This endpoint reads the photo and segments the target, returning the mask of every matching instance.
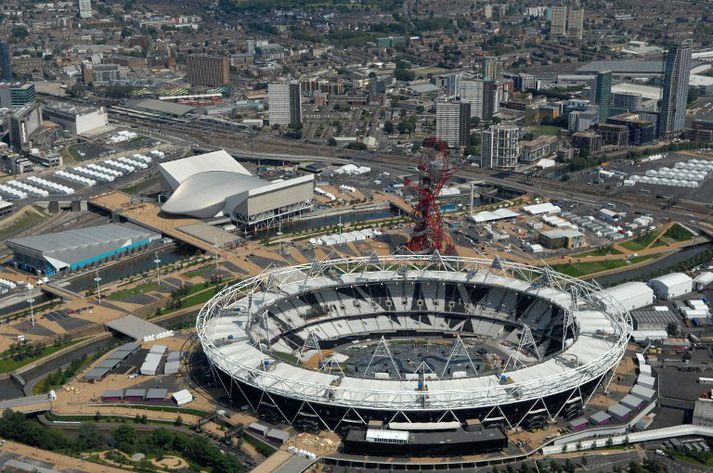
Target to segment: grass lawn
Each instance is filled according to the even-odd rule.
[[[162,309],[158,315],[164,315],[179,310],[188,308],[196,305],[205,303],[213,297],[217,292],[216,286],[212,286],[209,288],[204,288],[202,284],[194,286],[191,291],[191,294],[186,297],[182,298],[182,306],[178,308],[167,309],[167,308]],[[220,289],[224,288],[226,283],[220,283]],[[235,281],[228,281],[227,284],[231,284]],[[202,292],[195,292],[199,290]]]
[[[245,442],[253,446],[259,453],[265,457],[268,457],[274,453],[277,449],[271,445],[267,443],[257,439],[249,434],[245,434],[243,438]]]
[[[84,338],[80,339],[74,340],[68,344],[58,347],[51,345],[47,346],[41,354],[31,357],[27,357],[21,360],[16,360],[12,358],[7,358],[9,351],[7,351],[0,353],[0,373],[7,373],[15,370],[60,350],[73,345],[85,339]]]
[[[186,276],[190,278],[197,277],[209,278],[211,274],[215,272],[215,264],[209,264],[196,269],[191,270],[185,273]]]
[[[632,240],[629,240],[619,245],[631,251],[638,251],[644,249],[648,247],[658,238],[661,233],[661,229],[656,229],[639,236]]]
[[[583,253],[575,254],[571,256],[578,257],[598,256],[615,255],[622,254],[623,252],[614,248],[612,246],[599,248]]]
[[[4,240],[11,237],[16,234],[31,228],[40,222],[44,217],[31,210],[26,210],[22,216],[15,219],[13,223],[0,229],[0,240]]]
[[[134,404],[101,404],[103,405],[117,407],[127,407],[147,410],[152,411],[168,412],[181,414],[192,415],[203,417],[211,413],[203,410],[190,408],[171,406],[152,405]]]
[[[623,267],[628,265],[628,262],[635,264],[645,261],[654,257],[654,255],[648,255],[629,259],[589,262],[553,265],[553,270],[575,277],[579,277],[595,273],[606,271]]]
[[[148,283],[141,284],[132,288],[117,291],[117,292],[110,294],[107,298],[111,300],[122,300],[134,296],[146,293],[151,291],[157,289],[157,282],[150,282]]]
[[[77,151],[74,145],[70,145],[60,150],[60,154],[63,160],[63,164],[71,164],[76,163],[82,161],[82,157]]]
[[[700,459],[675,450],[669,449],[665,451],[679,460],[689,463],[697,465],[704,465],[709,467],[713,467],[713,454],[701,454]]]
[[[184,307],[189,307],[207,302],[210,299],[217,293],[217,288],[214,286],[199,292],[197,292],[183,299],[182,299]]]
[[[88,422],[95,421],[95,414],[79,415],[59,415],[48,411],[45,415],[48,420],[55,422]],[[102,414],[99,421],[102,422],[133,423],[131,416],[107,415]],[[148,420],[147,424],[168,425],[173,425],[175,420]]]
[[[288,363],[296,365],[298,361],[298,357],[290,353],[288,353],[277,351],[273,351],[269,353],[272,354],[270,355],[277,359]]]
[[[558,135],[562,128],[552,125],[537,125],[529,128],[533,133],[537,133],[547,135]]]

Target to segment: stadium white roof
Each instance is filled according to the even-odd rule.
[[[572,303],[571,294],[548,287],[543,287],[483,270],[468,273],[425,270],[415,270],[404,273],[388,269],[377,271],[339,274],[338,281],[326,276],[306,277],[300,266],[276,272],[283,277],[273,290],[263,288],[251,295],[249,308],[247,298],[233,302],[199,322],[199,335],[209,358],[222,370],[232,376],[240,378],[251,372],[251,383],[271,392],[302,396],[306,399],[324,399],[328,392],[333,403],[342,405],[419,406],[419,396],[414,391],[414,381],[391,379],[386,380],[336,376],[328,373],[312,371],[271,359],[251,342],[251,338],[261,339],[274,336],[273,332],[255,324],[249,325],[248,321],[252,313],[263,310],[280,301],[311,290],[375,281],[409,280],[466,282],[533,294],[538,298],[557,306],[570,307]],[[558,389],[582,383],[582,376],[573,374],[576,369],[556,357],[544,360],[540,363],[506,373],[513,384],[499,386],[499,376],[488,375],[477,377],[430,380],[428,384],[432,406],[451,406],[455,404],[480,405],[534,398],[550,383],[557,383]],[[609,356],[613,360],[623,345],[616,336],[625,330],[628,339],[628,326],[622,329],[607,313],[582,307],[572,313],[579,326],[578,336],[566,350],[576,353],[581,366],[591,366],[596,372],[609,370]],[[218,299],[214,299],[201,315],[211,314],[211,304],[218,304]],[[259,370],[267,361],[271,369],[266,371]],[[603,338],[602,333],[614,335]]]

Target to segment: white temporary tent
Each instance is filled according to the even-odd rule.
[[[193,395],[186,389],[179,391],[172,394],[173,400],[180,406],[189,403],[193,401]]]

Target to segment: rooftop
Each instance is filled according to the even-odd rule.
[[[7,240],[6,243],[14,252],[31,253],[45,258],[58,269],[116,249],[120,247],[144,240],[154,240],[160,238],[159,234],[130,223],[120,224],[115,223],[98,226]]]
[[[195,107],[173,102],[154,99],[146,99],[130,103],[129,106],[135,108],[151,112],[177,116],[183,116],[193,111]]]
[[[166,329],[132,315],[129,315],[124,317],[107,322],[104,324],[109,328],[138,340],[143,340],[145,337],[162,333],[166,331]]]

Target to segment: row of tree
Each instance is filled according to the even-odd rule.
[[[76,437],[72,438],[58,429],[47,428],[36,422],[28,419],[22,414],[6,410],[0,419],[0,437],[42,449],[76,455],[83,452],[100,450],[113,447],[127,454],[140,452],[150,457],[158,457],[171,453],[175,453],[202,468],[221,473],[238,473],[245,470],[236,458],[225,454],[204,436],[191,436],[181,432],[176,432],[163,428],[159,428],[149,433],[139,433],[130,424],[122,424],[107,435],[103,434],[94,423],[82,423]]]

